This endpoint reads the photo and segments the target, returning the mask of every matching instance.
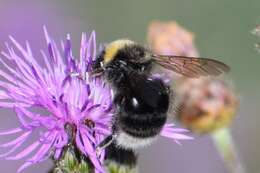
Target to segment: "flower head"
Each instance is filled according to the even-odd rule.
[[[87,35],[83,33],[80,50],[80,58],[75,58],[72,53],[70,37],[69,34],[64,44],[62,41],[61,47],[62,51],[59,51],[58,47],[54,41],[50,38],[45,28],[44,30],[47,43],[48,55],[41,51],[44,62],[44,65],[40,65],[35,59],[28,42],[24,49],[12,36],[10,38],[14,46],[14,48],[6,44],[7,52],[2,52],[2,58],[0,62],[5,66],[6,70],[0,70],[0,75],[5,79],[0,81],[0,107],[13,109],[19,120],[20,126],[9,130],[0,132],[0,136],[14,135],[14,139],[6,143],[0,145],[0,147],[6,147],[10,148],[7,152],[0,155],[9,160],[16,160],[26,158],[26,162],[19,168],[18,172],[20,172],[32,164],[40,162],[52,156],[57,161],[63,153],[63,149],[69,144],[73,145],[93,163],[96,172],[104,172],[102,165],[106,153],[103,151],[97,155],[96,148],[105,138],[112,133],[111,127],[112,125],[113,108],[112,91],[110,87],[100,78],[91,77],[90,72],[92,63],[96,56],[96,44],[95,35],[94,31],[87,40]],[[166,124],[160,135],[171,138],[178,142],[179,139],[190,139],[192,138],[180,133],[187,131],[183,129],[175,129],[172,124]],[[35,141],[31,141],[30,138],[34,133],[38,137]],[[31,144],[23,149],[24,144],[29,141]],[[34,111],[39,108],[44,111]]]
[[[199,79],[185,79],[179,84],[177,89],[180,99],[180,108],[177,116],[181,123],[183,124],[194,132],[203,133],[211,132],[222,127],[228,126],[232,121],[236,110],[238,105],[238,102],[233,91],[223,80],[210,78],[201,78]]]
[[[168,22],[163,22],[155,21],[150,24],[148,30],[148,42],[152,49],[154,53],[159,54],[168,55],[189,56],[198,56],[198,53],[196,48],[193,43],[193,34],[189,32],[175,22],[174,21]]]
[[[95,148],[105,137],[111,133],[110,127],[110,123],[112,115],[112,104],[111,89],[100,79],[90,77],[88,73],[90,66],[95,55],[96,45],[94,31],[91,35],[89,39],[83,33],[80,51],[80,59],[75,59],[72,53],[69,34],[66,41],[62,46],[62,53],[58,50],[57,46],[44,30],[48,48],[48,55],[42,52],[45,65],[41,66],[34,57],[28,43],[26,43],[26,48],[24,48],[11,37],[10,38],[14,45],[20,52],[16,54],[15,49],[7,45],[8,52],[2,52],[3,57],[0,61],[6,68],[8,72],[0,70],[0,75],[7,80],[0,82],[1,89],[0,100],[0,107],[13,108],[20,122],[20,127],[15,128],[4,132],[0,132],[0,136],[7,135],[18,135],[15,139],[9,142],[0,145],[0,147],[12,147],[9,151],[0,156],[10,160],[16,160],[33,155],[19,168],[18,172],[31,165],[41,161],[49,157],[53,150],[55,159],[59,158],[62,152],[63,147],[69,143],[72,137],[67,132],[65,126],[69,124],[74,127],[73,139],[78,149],[91,160],[93,164],[98,171],[102,171],[101,162],[104,157],[104,151],[101,155],[101,159],[97,157]],[[12,154],[28,140],[33,133],[38,133],[38,139],[25,148],[20,153]],[[44,109],[44,113],[32,111],[32,108],[40,108]]]

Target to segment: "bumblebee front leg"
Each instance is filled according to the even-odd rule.
[[[100,155],[102,150],[106,148],[111,144],[113,144],[111,143],[115,140],[116,136],[115,134],[111,135],[110,135],[103,140],[96,148],[96,152],[98,156]]]

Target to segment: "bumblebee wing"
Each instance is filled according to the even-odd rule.
[[[201,76],[208,76],[212,75],[213,76],[217,76],[223,73],[230,71],[230,67],[223,63],[219,61],[213,59],[205,58],[191,57],[177,56],[157,55],[153,55],[152,57],[155,63],[167,69],[178,73],[183,75],[187,77],[196,78],[200,77]]]

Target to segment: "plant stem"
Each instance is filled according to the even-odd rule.
[[[220,154],[230,173],[245,173],[245,170],[243,165],[240,159],[239,159],[237,151],[233,141],[233,139],[230,133],[230,129],[228,128],[222,128],[212,133],[212,137],[215,144]]]

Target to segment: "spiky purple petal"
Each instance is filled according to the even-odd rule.
[[[0,82],[0,106],[6,108],[13,108],[20,122],[20,127],[6,131],[0,132],[0,135],[16,135],[16,138],[6,143],[0,144],[0,147],[10,147],[10,150],[0,155],[6,159],[15,160],[31,157],[19,168],[18,172],[20,172],[32,164],[40,162],[50,155],[50,149],[55,151],[54,158],[58,159],[62,152],[63,147],[68,144],[69,140],[65,128],[66,123],[75,125],[78,129],[76,144],[79,149],[88,157],[99,172],[103,172],[102,163],[99,159],[95,151],[96,145],[108,135],[111,131],[109,124],[112,116],[112,109],[108,111],[108,107],[112,102],[111,89],[99,79],[93,79],[88,75],[89,65],[93,60],[96,55],[95,35],[94,31],[89,38],[83,33],[82,38],[79,61],[73,57],[69,34],[63,46],[63,53],[60,53],[55,42],[50,38],[45,27],[44,28],[45,38],[47,43],[48,55],[41,51],[44,61],[44,66],[40,65],[34,57],[27,41],[24,49],[11,35],[10,39],[14,46],[14,49],[6,43],[7,52],[2,52],[2,58],[0,61],[4,66],[6,70],[0,70],[0,74],[5,80]],[[38,133],[38,139],[32,142],[29,146],[24,148],[17,153],[16,151],[21,147],[24,142],[28,140],[33,133]],[[88,119],[96,123],[94,128],[87,128],[84,121]],[[31,108],[39,107],[45,110],[46,114],[31,112]],[[102,121],[102,127],[98,128]]]

